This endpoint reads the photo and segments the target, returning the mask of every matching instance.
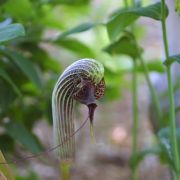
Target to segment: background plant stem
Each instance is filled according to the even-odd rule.
[[[133,59],[133,72],[132,77],[133,75],[132,82],[132,97],[133,119],[132,136],[132,158],[133,162],[132,169],[132,175],[131,179],[134,180],[138,180],[138,166],[136,162],[138,150],[138,136],[139,118],[138,102],[137,81],[137,60],[135,59]],[[131,6],[134,7],[136,6],[135,1],[136,0],[132,0],[131,2]],[[132,33],[134,30],[134,24],[132,24],[131,29]]]
[[[132,139],[133,137],[132,152],[133,164],[132,169],[132,180],[137,180],[138,178],[138,168],[134,163],[136,160],[137,155],[138,151],[138,135],[139,119],[138,103],[138,99],[137,84],[137,62],[135,59],[133,62],[133,72],[132,87],[132,91],[133,107],[133,121],[132,136],[133,134]]]
[[[159,99],[156,91],[153,85],[152,84],[152,83],[149,76],[149,71],[147,66],[143,59],[141,53],[139,56],[140,63],[142,64],[143,70],[144,75],[148,84],[148,86],[150,90],[151,95],[153,100],[153,103],[157,112],[157,114],[159,122],[160,127],[163,127],[161,126],[162,122],[162,113],[161,111]]]
[[[174,179],[179,180],[180,178],[180,172],[179,174],[180,169],[180,165],[179,158],[177,141],[176,130],[175,110],[174,98],[173,87],[171,72],[171,65],[168,65],[167,68],[168,89],[169,103],[169,117],[171,133],[171,135],[172,151],[174,162],[175,168],[176,170]],[[165,0],[161,0],[162,4],[161,11],[162,9],[162,21],[161,19],[162,25],[163,39],[164,43],[164,47],[166,59],[170,58],[169,57],[169,52],[167,36],[166,29],[166,13]]]

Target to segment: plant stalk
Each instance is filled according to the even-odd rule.
[[[162,3],[161,8],[162,15],[161,20],[162,27],[163,39],[164,45],[165,55],[167,59],[169,56],[169,50],[167,37],[166,24],[166,11],[165,0],[161,0],[161,5]]]
[[[137,84],[137,62],[134,58],[133,63],[133,71],[132,88],[132,95],[133,103],[132,101],[133,109],[133,119],[132,136],[133,139],[131,140],[133,141],[132,148],[132,156],[133,160],[132,173],[132,180],[137,180],[138,178],[138,165],[137,167],[134,163],[136,160],[137,155],[138,151],[138,135],[139,119],[138,103],[138,99]]]
[[[153,103],[155,106],[155,107],[157,114],[159,122],[160,127],[163,127],[161,126],[162,124],[162,111],[161,111],[159,99],[156,91],[153,85],[152,84],[152,83],[149,76],[149,72],[148,68],[141,55],[140,53],[139,58],[140,62],[142,65],[144,71],[143,72],[145,76],[146,80],[148,84],[148,88],[149,87],[153,102]]]
[[[175,111],[174,95],[173,92],[173,86],[171,74],[171,66],[170,64],[167,68],[168,87],[169,104],[170,107],[169,112],[170,127],[172,148],[172,152],[174,161],[175,168],[176,170],[174,179],[179,180],[180,180],[180,166],[179,157],[178,148],[176,132],[176,128]]]
[[[171,68],[171,65],[168,65],[167,68],[168,89],[169,105],[170,107],[169,112],[169,116],[171,137],[172,149],[172,153],[174,161],[175,169],[176,169],[174,179],[176,180],[180,180],[180,165],[177,141],[176,130],[175,110],[174,96],[173,89],[173,88]],[[167,60],[169,57],[169,50],[167,37],[166,24],[166,13],[165,0],[161,0],[162,6],[161,8],[162,12],[162,21],[161,19],[162,27],[163,36],[165,55]]]
[[[60,162],[60,168],[61,180],[70,180],[70,171],[72,164],[72,162],[70,161],[62,161],[64,162]]]
[[[131,179],[134,180],[138,180],[138,166],[136,162],[138,151],[138,137],[139,119],[138,101],[138,96],[137,87],[138,89],[137,82],[137,61],[134,57],[133,62],[133,72],[132,77],[133,75],[132,82],[132,99],[133,119],[132,136],[132,163],[133,161],[132,168],[132,175]],[[131,0],[131,4],[133,8],[134,7],[136,6],[135,0]],[[132,24],[131,29],[132,33],[134,30],[134,24]]]

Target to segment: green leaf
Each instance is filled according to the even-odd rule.
[[[175,171],[175,167],[173,159],[172,150],[172,146],[170,138],[171,134],[170,133],[170,128],[165,128],[161,129],[158,133],[158,135],[161,147],[162,147],[162,155],[165,161],[166,162],[173,167]],[[180,152],[180,128],[177,128],[176,131],[177,135],[176,133],[178,145],[178,149]]]
[[[159,141],[161,146],[161,150],[162,149],[160,156],[161,161],[163,161],[163,162],[168,164],[174,169],[175,167],[173,162],[172,151],[172,145],[170,141],[170,129],[168,128],[164,128],[162,129],[158,132]]]
[[[137,58],[139,55],[139,47],[138,47],[136,42],[133,36],[129,33],[125,33],[119,40],[111,44],[104,49],[104,51],[105,51],[112,55],[117,54],[123,54],[128,55],[133,58]]]
[[[175,62],[180,63],[180,55],[175,55],[171,56],[167,59],[164,61],[164,63],[166,66],[170,65]]]
[[[129,14],[127,19],[127,12],[126,14],[122,14],[110,20],[107,24],[107,26],[106,24],[108,34],[111,41],[114,41],[121,31],[123,31],[125,27],[126,27],[134,22],[138,17],[137,15]]]
[[[170,129],[168,128],[164,128],[162,129],[158,132],[158,136],[160,140],[160,143],[164,149],[165,153],[166,153],[168,158],[171,160],[173,159],[172,156],[172,152],[170,140]]]
[[[22,50],[26,52],[27,51],[31,53],[31,55],[30,60],[35,61],[39,66],[42,71],[51,71],[59,73],[61,70],[61,65],[57,60],[52,57],[51,56],[46,50],[37,44],[37,42],[23,42],[20,47],[22,48]]]
[[[153,71],[161,73],[164,73],[165,71],[165,67],[163,65],[162,61],[158,60],[151,60],[153,61],[146,62],[146,66],[147,66],[149,71]],[[143,69],[142,65],[139,65],[138,67],[138,71],[141,72],[145,71],[144,70],[144,67]]]
[[[37,140],[34,135],[29,132],[23,125],[19,123],[14,121],[11,121],[3,126],[5,127],[7,133],[14,139],[20,143],[29,150],[34,153],[37,153],[42,151],[42,147],[37,141]]]
[[[4,12],[8,15],[7,16],[13,17],[13,19],[14,19],[18,22],[23,22],[23,24],[24,24],[28,23],[27,24],[32,22],[35,16],[34,17],[35,13],[35,8],[33,8],[31,1],[27,0],[20,0],[16,1],[16,3],[15,5],[13,0],[8,0],[6,4],[4,4],[2,8],[3,8]]]
[[[0,68],[0,75],[5,81],[9,83],[14,91],[17,95],[22,96],[22,95],[19,89],[8,74],[7,74],[5,70],[4,72],[4,70]]]
[[[8,107],[12,105],[17,96],[9,83],[3,79],[0,78],[0,114],[1,112],[1,111],[5,111]]]
[[[66,37],[66,36],[77,33],[83,32],[88,30],[94,27],[95,26],[97,25],[93,23],[83,23],[69,30],[64,32],[57,37],[58,41],[59,40]]]
[[[180,0],[175,0],[175,10],[178,14],[180,17]]]
[[[1,46],[0,49],[0,53],[2,53],[15,63],[29,79],[39,88],[43,87],[42,86],[42,84],[40,78],[36,69],[34,66],[34,65],[31,61],[21,54],[17,52]]]
[[[85,57],[94,58],[95,56],[92,50],[85,44],[78,40],[74,39],[73,39],[67,38],[69,39],[63,39],[54,41],[54,43],[73,52],[77,54],[79,54],[77,55],[83,58]]]
[[[7,177],[5,179],[7,178],[9,180],[14,180],[12,172],[8,164],[0,164],[0,176],[3,180],[4,179],[3,176]],[[2,163],[6,163],[6,161],[4,157],[2,152],[1,151],[0,149],[0,162]]]
[[[2,27],[0,27],[0,43],[8,41],[14,39],[18,37],[23,36],[25,35],[25,31],[23,26],[20,24],[12,24]]]
[[[116,12],[114,16],[112,16],[110,20],[106,23],[108,34],[111,41],[115,40],[115,39],[119,34],[122,31],[140,17],[142,16],[151,18],[155,20],[161,20],[161,3],[155,3],[157,4],[150,5],[146,7],[137,7],[125,10],[119,10],[119,12]],[[166,10],[166,17],[168,14],[168,10]]]

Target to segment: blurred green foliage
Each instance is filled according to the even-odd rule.
[[[44,150],[40,142],[33,132],[33,128],[37,122],[42,119],[52,123],[51,106],[51,95],[54,84],[61,73],[61,69],[72,61],[71,59],[75,60],[86,57],[93,58],[99,58],[97,53],[91,45],[95,42],[88,43],[86,39],[76,37],[76,34],[90,29],[96,25],[85,22],[90,19],[83,16],[88,16],[90,3],[88,0],[46,0],[18,0],[15,4],[13,0],[6,1],[1,1],[0,14],[0,87],[0,122],[2,130],[0,133],[0,148],[6,156],[8,160],[14,159],[13,154],[16,150],[16,147],[29,150],[33,153],[37,153]],[[111,99],[111,92],[114,92],[114,86],[118,95],[112,98],[116,98],[119,94],[118,90],[119,78],[112,86],[107,85],[110,90],[107,99]],[[16,179],[35,179],[35,175],[31,174],[27,177],[23,177],[17,176]],[[106,73],[110,80],[113,73]],[[102,47],[97,46],[101,52]]]
[[[22,149],[27,149],[33,153],[37,153],[43,151],[43,148],[40,142],[33,132],[33,128],[36,122],[40,120],[47,120],[51,125],[51,95],[54,84],[61,72],[61,63],[67,64],[65,58],[70,54],[75,57],[73,60],[84,57],[90,57],[95,58],[94,52],[90,47],[80,40],[76,38],[59,38],[47,37],[46,34],[58,34],[68,28],[69,20],[75,23],[77,18],[81,16],[81,14],[84,10],[83,7],[87,9],[89,1],[87,0],[78,0],[74,1],[66,0],[61,1],[51,0],[19,0],[15,2],[11,0],[1,1],[0,14],[0,83],[0,122],[2,130],[0,134],[0,148],[10,161],[13,157],[13,153],[16,149],[17,146]],[[32,173],[27,177],[23,177],[17,176],[16,179],[39,179]],[[58,55],[55,56],[50,52],[57,48]]]
[[[81,58],[94,58],[102,62],[105,68],[106,92],[103,102],[108,101],[117,100],[121,95],[121,91],[129,86],[129,82],[123,78],[123,75],[132,71],[132,65],[131,58],[137,58],[141,49],[137,44],[133,35],[123,30],[141,16],[150,17],[157,20],[160,20],[160,5],[159,3],[143,8],[135,8],[130,10],[120,9],[114,11],[108,21],[104,24],[104,18],[107,18],[109,4],[102,8],[95,8],[90,0],[19,0],[15,2],[11,0],[0,1],[0,72],[0,122],[2,130],[0,133],[0,149],[11,159],[16,147],[25,148],[34,153],[42,152],[43,147],[33,132],[33,128],[39,120],[45,120],[51,124],[51,95],[53,87],[63,68],[71,62]],[[150,71],[164,72],[164,69],[159,60],[147,63]],[[29,177],[25,178],[19,176],[15,179],[39,179],[33,173],[29,173]],[[141,74],[143,70],[139,63],[138,70]],[[173,60],[176,61],[174,56]]]

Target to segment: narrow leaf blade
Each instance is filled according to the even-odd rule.
[[[114,40],[118,35],[118,34],[140,17],[147,17],[151,18],[155,20],[161,20],[161,3],[155,3],[157,4],[150,5],[146,7],[137,7],[125,10],[119,10],[119,12],[117,11],[113,17],[106,23],[108,34],[111,40]],[[168,10],[166,6],[166,17],[168,14]]]
[[[94,27],[96,24],[90,23],[83,23],[79,25],[67,31],[66,31],[59,35],[57,39],[59,40],[66,37],[67,36],[77,33],[83,32],[88,30]]]
[[[0,112],[5,111],[11,106],[17,97],[17,96],[14,91],[11,87],[11,86],[7,81],[2,78],[0,78]]]
[[[16,64],[29,79],[39,88],[43,87],[42,86],[42,84],[39,76],[38,73],[33,64],[31,61],[21,54],[17,52],[4,47],[0,47],[0,52],[4,54],[5,55]]]
[[[173,159],[171,138],[170,139],[171,135],[170,128],[166,127],[168,128],[164,128],[159,131],[158,134],[159,139],[161,147],[162,147],[162,152],[164,155],[165,160],[171,165],[174,170],[176,170],[175,167],[174,161]],[[179,152],[177,153],[180,153],[180,128],[177,128],[176,133],[177,140],[178,150]]]
[[[166,66],[170,65],[175,62],[180,63],[180,53],[179,55],[175,55],[171,56],[167,59],[166,59],[164,63]]]
[[[162,61],[158,60],[153,60],[148,62],[147,61],[146,66],[147,66],[149,71],[159,72],[160,73],[164,73],[165,71],[165,67],[163,65]],[[144,70],[142,66],[143,65],[139,65],[138,67],[138,71],[141,72],[145,71]]]
[[[8,74],[7,74],[5,70],[4,72],[4,70],[0,68],[0,75],[5,81],[6,79],[6,83],[7,81],[11,86],[14,91],[17,95],[21,96],[21,93],[19,89]]]
[[[70,38],[66,38],[66,39],[57,40],[52,43],[58,44],[57,45],[69,50],[73,52],[78,54],[79,56],[83,58],[85,57],[94,58],[95,56],[92,50],[87,45],[80,41],[75,39]]]
[[[156,3],[152,5],[150,5],[146,7],[142,7],[134,8],[131,10],[130,9],[130,13],[136,14],[136,15],[140,16],[147,17],[151,18],[155,20],[161,20],[161,3],[159,2],[157,3]],[[168,11],[166,8],[166,16],[168,15]]]
[[[138,16],[134,14],[133,14],[124,13],[120,14],[114,18],[109,21],[106,25],[107,30],[109,37],[111,41],[114,41],[121,31],[125,30],[123,29],[125,28],[135,21],[137,18],[138,20]]]
[[[8,41],[14,39],[18,37],[23,36],[25,35],[25,31],[23,26],[22,25],[17,23],[18,24],[12,24],[2,27],[0,27],[0,43]]]
[[[5,128],[8,134],[13,138],[24,146],[29,150],[34,153],[37,153],[42,151],[42,148],[35,138],[22,124],[15,122],[10,121],[12,122],[5,124]]]

